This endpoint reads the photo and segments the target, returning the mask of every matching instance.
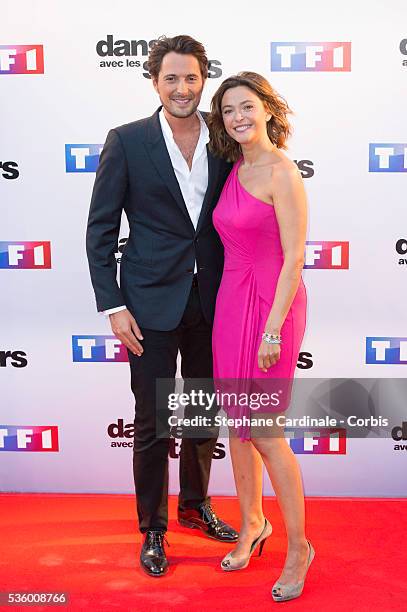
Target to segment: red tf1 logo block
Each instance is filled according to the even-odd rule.
[[[349,242],[337,241],[307,241],[305,253],[305,263],[304,268],[321,269],[349,269]]]
[[[0,45],[0,74],[44,74],[44,58],[43,45]]]
[[[24,241],[20,242],[12,241],[0,241],[0,269],[51,269],[51,246],[49,241],[41,242],[31,242]]]
[[[58,426],[46,426],[0,425],[0,451],[45,452],[59,452]]]

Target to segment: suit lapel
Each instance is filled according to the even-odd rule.
[[[206,215],[210,208],[210,204],[212,201],[216,187],[219,175],[220,164],[221,162],[219,159],[214,157],[210,151],[207,144],[208,172],[208,186],[204,198],[197,226],[196,233],[200,231]]]
[[[158,115],[160,108],[148,121],[147,132],[147,136],[145,144],[150,157],[158,172],[183,213],[186,217],[194,233],[195,230],[184,201],[171,161],[162,132]]]

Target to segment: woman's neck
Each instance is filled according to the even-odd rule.
[[[275,146],[269,140],[266,142],[261,142],[251,143],[246,145],[242,145],[241,147],[244,160],[244,164],[249,167],[261,165],[266,162],[270,158],[270,154],[275,151]]]

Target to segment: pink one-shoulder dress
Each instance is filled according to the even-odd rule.
[[[222,193],[213,213],[213,222],[224,246],[224,268],[216,303],[212,341],[213,353],[214,379],[223,381],[221,386],[227,388],[227,380],[253,381],[262,383],[262,379],[272,379],[289,380],[293,378],[305,329],[306,315],[306,292],[302,278],[281,330],[282,342],[280,360],[265,372],[258,368],[258,352],[269,313],[272,306],[279,276],[284,260],[275,208],[252,195],[239,183],[238,172],[242,159],[235,163],[223,189]],[[228,417],[253,416],[253,412],[243,405],[228,405],[225,409]],[[250,426],[237,427],[239,438],[250,439]],[[281,412],[281,406],[262,408],[258,412]]]

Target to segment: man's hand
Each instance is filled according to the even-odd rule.
[[[143,337],[135,319],[127,309],[113,314],[110,314],[109,317],[113,334],[135,355],[141,356],[143,352],[143,348],[138,340],[143,340]]]

